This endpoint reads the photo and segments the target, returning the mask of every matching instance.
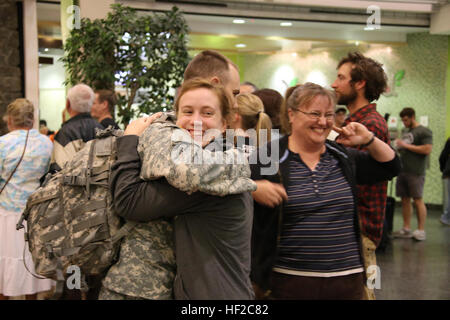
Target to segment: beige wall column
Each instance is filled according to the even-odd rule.
[[[63,45],[64,45],[66,40],[69,36],[72,28],[76,28],[81,18],[80,13],[79,0],[61,0],[60,6],[61,24],[61,30]]]
[[[38,128],[39,124],[39,75],[38,40],[37,17],[37,9],[36,0],[23,0],[23,24],[24,46],[24,59],[25,97],[32,102],[35,107],[35,117],[34,128]]]
[[[88,18],[92,20],[97,19],[105,18],[107,14],[110,10],[110,5],[115,3],[115,1],[113,0],[98,0],[94,1],[90,0],[79,0],[81,11],[81,17],[84,18]]]
[[[77,28],[80,21],[81,17],[80,13],[79,0],[61,0],[60,7],[60,11],[61,31],[63,46],[64,48],[67,39],[70,35],[72,28]],[[62,118],[68,120],[70,116],[64,108],[63,112],[66,115]],[[68,90],[71,86],[66,86],[66,96]],[[67,70],[65,70],[65,78],[67,81]]]

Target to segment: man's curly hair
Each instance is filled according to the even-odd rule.
[[[355,83],[362,80],[366,80],[365,91],[365,97],[370,102],[378,100],[381,94],[387,90],[387,76],[383,69],[381,64],[370,58],[366,57],[359,52],[350,52],[347,57],[345,57],[339,62],[338,67],[339,68],[346,63],[351,63],[353,66],[351,72],[351,82]]]

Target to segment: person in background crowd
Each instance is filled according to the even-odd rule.
[[[27,199],[40,185],[39,180],[47,172],[53,147],[50,140],[33,128],[34,116],[34,107],[28,99],[17,99],[8,106],[6,114],[8,128],[10,132],[0,138],[0,300],[8,299],[8,297],[26,295],[27,299],[36,299],[37,292],[49,291],[54,283],[49,279],[36,279],[26,269],[24,262],[30,271],[34,272],[33,260],[24,240],[24,230],[16,231],[16,225],[26,205]]]
[[[441,223],[446,225],[450,225],[450,138],[449,138],[440,154],[439,159],[440,171],[442,172],[442,176],[446,183],[447,194],[446,205],[443,213],[440,218]]]
[[[340,128],[344,126],[345,120],[347,114],[347,110],[345,108],[341,107],[339,108],[337,108],[335,114],[335,126],[339,127]]]
[[[117,99],[115,95],[114,91],[108,90],[95,90],[95,99],[91,109],[91,116],[99,122],[105,129],[111,126],[115,129],[120,129],[117,123],[114,121],[113,116],[115,112],[115,106],[117,102]]]
[[[54,140],[55,132],[50,130],[47,126],[47,122],[44,120],[40,120],[40,125],[39,132],[44,135],[48,136],[51,141],[54,142]]]
[[[39,132],[44,135],[49,136],[55,133],[55,132],[50,130],[47,126],[47,124],[46,120],[40,120],[39,123],[40,123]]]
[[[337,110],[335,112],[335,126],[339,128],[343,127],[344,125],[346,115],[347,111],[346,109],[341,107],[342,108],[337,108]],[[332,130],[331,129],[329,136],[326,138],[333,141],[337,138],[339,134],[336,131]]]
[[[425,175],[427,159],[432,150],[432,131],[416,121],[414,108],[404,108],[399,115],[405,127],[402,133],[402,138],[394,141],[399,152],[402,163],[402,170],[397,179],[396,184],[396,195],[402,199],[403,228],[393,233],[393,236],[397,238],[413,238],[418,241],[426,240],[426,236],[425,225],[427,213],[427,209],[423,200],[423,190],[425,182]],[[411,232],[411,221],[412,211],[411,198],[413,199],[417,212],[418,228],[413,232]]]
[[[332,86],[336,93],[339,105],[346,105],[350,115],[345,120],[344,126],[351,122],[359,122],[385,143],[390,143],[387,124],[382,115],[377,112],[375,102],[387,88],[387,77],[381,64],[370,58],[364,56],[358,52],[350,53],[339,62],[337,77]],[[381,181],[374,184],[358,185],[358,212],[360,216],[364,250],[367,271],[370,265],[376,265],[376,256],[375,251],[381,240],[385,217],[387,194],[387,181]],[[374,291],[366,288],[366,293],[370,299],[375,299]]]
[[[77,152],[82,149],[85,143],[95,138],[95,128],[104,129],[101,125],[91,117],[90,112],[95,98],[93,90],[88,86],[84,84],[78,84],[68,90],[66,102],[66,108],[63,112],[63,119],[66,110],[71,118],[64,122],[61,128],[55,136],[54,145],[50,169],[51,173],[61,170],[66,162]]]
[[[252,275],[257,299],[269,295],[276,299],[363,299],[365,282],[359,223],[357,211],[356,183],[367,184],[390,179],[400,171],[400,162],[394,151],[360,123],[353,122],[342,128],[333,127],[341,134],[335,143],[326,139],[334,123],[335,97],[333,92],[310,82],[288,91],[283,114],[289,126],[286,131],[291,133],[279,140],[279,171],[272,175],[263,175],[261,169],[268,166],[260,163],[251,166],[252,178],[257,184],[257,189],[253,194],[255,205],[252,245]],[[271,154],[276,141],[272,141],[261,154]],[[342,146],[363,146],[366,152]]]
[[[278,133],[273,130],[271,136],[271,140],[276,140],[283,136],[282,132],[280,116],[281,112],[281,107],[284,103],[284,99],[282,95],[278,91],[267,88],[262,89],[258,90],[252,93],[257,96],[262,100],[264,107],[265,113],[269,115],[272,123],[272,129],[276,129],[279,130]]]
[[[240,85],[240,93],[252,93],[257,90],[258,90],[258,87],[252,83],[248,81],[246,81]]]
[[[266,143],[271,140],[271,121],[269,116],[265,113],[263,104],[260,98],[250,93],[245,93],[237,95],[237,108],[234,114],[234,118],[230,127],[235,130],[236,143],[237,147],[243,148],[248,157],[262,142]],[[251,137],[246,131],[250,129],[255,129],[256,136]]]

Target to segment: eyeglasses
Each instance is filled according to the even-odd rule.
[[[335,117],[335,113],[327,113],[323,115],[321,113],[313,111],[314,112],[305,112],[299,109],[291,109],[294,111],[298,111],[308,116],[313,120],[318,120],[323,117],[328,121],[332,121]]]

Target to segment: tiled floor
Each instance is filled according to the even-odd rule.
[[[378,300],[421,300],[425,299],[438,300],[450,300],[450,227],[444,225],[439,222],[441,212],[436,210],[428,210],[428,215],[426,225],[427,237],[426,241],[418,242],[412,239],[394,239],[389,247],[382,253],[377,253],[377,262],[380,268],[381,274],[381,288],[375,291]],[[397,207],[394,216],[394,231],[402,227],[402,223],[401,208]],[[411,228],[414,230],[417,225],[417,220],[414,215]]]
[[[391,245],[382,253],[377,253],[377,261],[380,268],[381,276],[380,289],[375,290],[377,300],[450,300],[450,227],[442,225],[438,220],[442,212],[435,210],[433,211],[429,210],[426,227],[427,235],[427,240],[420,242],[410,239],[397,239],[393,240]],[[394,217],[394,231],[402,227],[401,209],[397,206]],[[412,227],[416,227],[416,219],[413,219]],[[15,299],[23,299],[23,297],[18,297]],[[43,299],[40,295],[38,299]]]

